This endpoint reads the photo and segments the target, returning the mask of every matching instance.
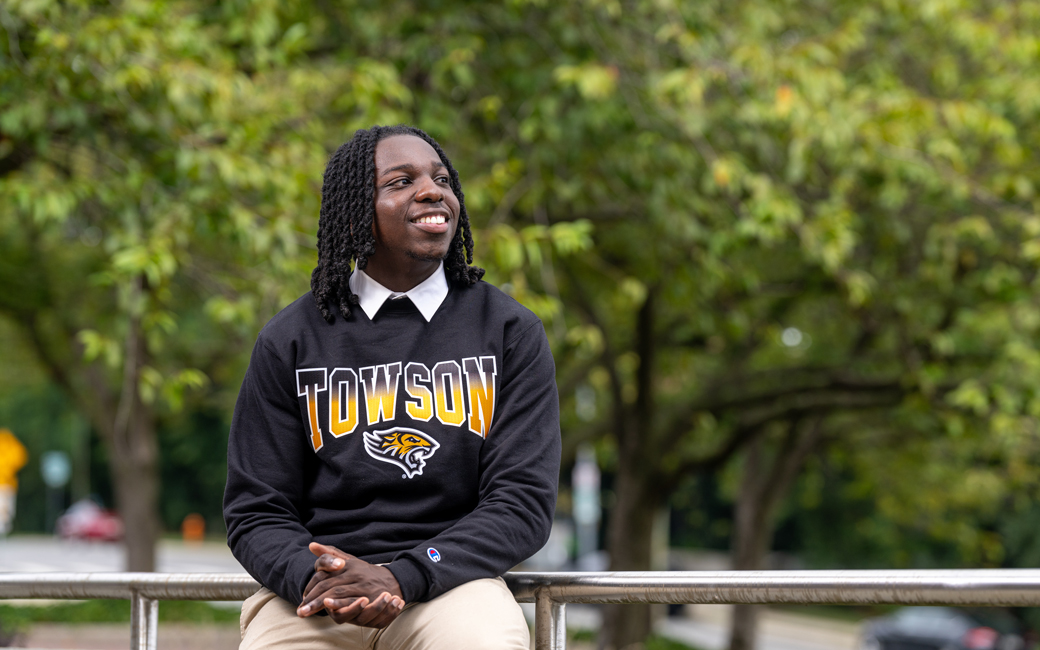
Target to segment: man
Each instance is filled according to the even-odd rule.
[[[231,429],[224,510],[232,551],[264,588],[242,606],[243,648],[529,648],[529,629],[499,575],[538,550],[547,539],[555,505],[560,452],[558,403],[551,355],[542,326],[533,314],[481,279],[484,270],[472,266],[472,240],[459,177],[441,148],[420,130],[401,126],[362,130],[334,153],[325,171],[318,234],[319,260],[311,279],[312,290],[274,317],[260,332],[238,400]]]

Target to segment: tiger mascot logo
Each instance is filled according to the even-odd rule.
[[[426,459],[432,456],[440,446],[438,442],[428,435],[417,430],[406,428],[396,428],[387,430],[366,432],[363,439],[366,451],[369,455],[377,460],[397,465],[405,472],[402,478],[410,478],[422,474]]]

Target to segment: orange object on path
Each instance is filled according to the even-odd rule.
[[[205,521],[203,517],[196,513],[191,513],[185,517],[182,523],[182,537],[185,542],[189,542],[198,543],[203,541],[205,534]]]

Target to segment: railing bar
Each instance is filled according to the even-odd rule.
[[[665,597],[695,598],[698,603],[707,598],[733,597],[735,602],[789,602],[795,594],[817,593],[816,602],[825,598],[839,603],[919,601],[923,596],[949,598],[956,602],[979,596],[1018,600],[1035,598],[1040,589],[1040,569],[1016,570],[910,571],[812,571],[754,572],[510,573],[505,577],[518,601],[533,602],[535,589],[547,587],[554,602],[580,602],[595,599],[613,603],[630,597],[634,593],[645,594],[639,602],[666,602]],[[47,573],[39,574],[0,573],[0,598],[131,598],[134,591],[157,600],[243,600],[259,589],[259,585],[247,574],[94,573],[90,574]]]
[[[0,598],[122,599],[132,599],[135,592],[157,600],[244,600],[259,590],[259,584],[247,574],[239,573],[201,574],[139,573],[113,573],[0,573]]]
[[[1017,570],[911,571],[833,571],[731,572],[509,573],[505,579],[519,602],[529,602],[536,591],[547,588],[553,601],[577,603],[662,603],[841,604],[971,604],[1021,606],[1040,605],[1040,571],[1033,569]]]
[[[518,602],[536,602],[536,646],[537,650],[564,649],[566,640],[565,603],[715,603],[790,604],[944,604],[998,606],[1040,606],[1040,569],[1004,569],[994,570],[860,571],[755,571],[547,573],[509,573],[504,578]],[[158,600],[245,600],[260,586],[247,574],[69,573],[0,573],[0,599],[20,598],[103,599],[132,599],[132,649],[156,650]]]

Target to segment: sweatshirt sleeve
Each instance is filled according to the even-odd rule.
[[[237,559],[254,578],[290,603],[299,603],[304,589],[312,574],[315,559],[307,547],[312,537],[301,522],[301,506],[308,463],[314,458],[305,445],[306,436],[302,429],[291,364],[287,364],[265,344],[262,333],[253,350],[249,366],[237,400],[229,436],[227,481],[223,506],[229,546]]]
[[[399,582],[406,602],[426,601],[470,580],[499,576],[538,551],[548,539],[556,503],[561,448],[558,399],[553,358],[541,322],[535,321],[505,346],[497,410],[480,454],[480,477],[477,507],[446,530],[415,548],[398,554],[388,566]]]

